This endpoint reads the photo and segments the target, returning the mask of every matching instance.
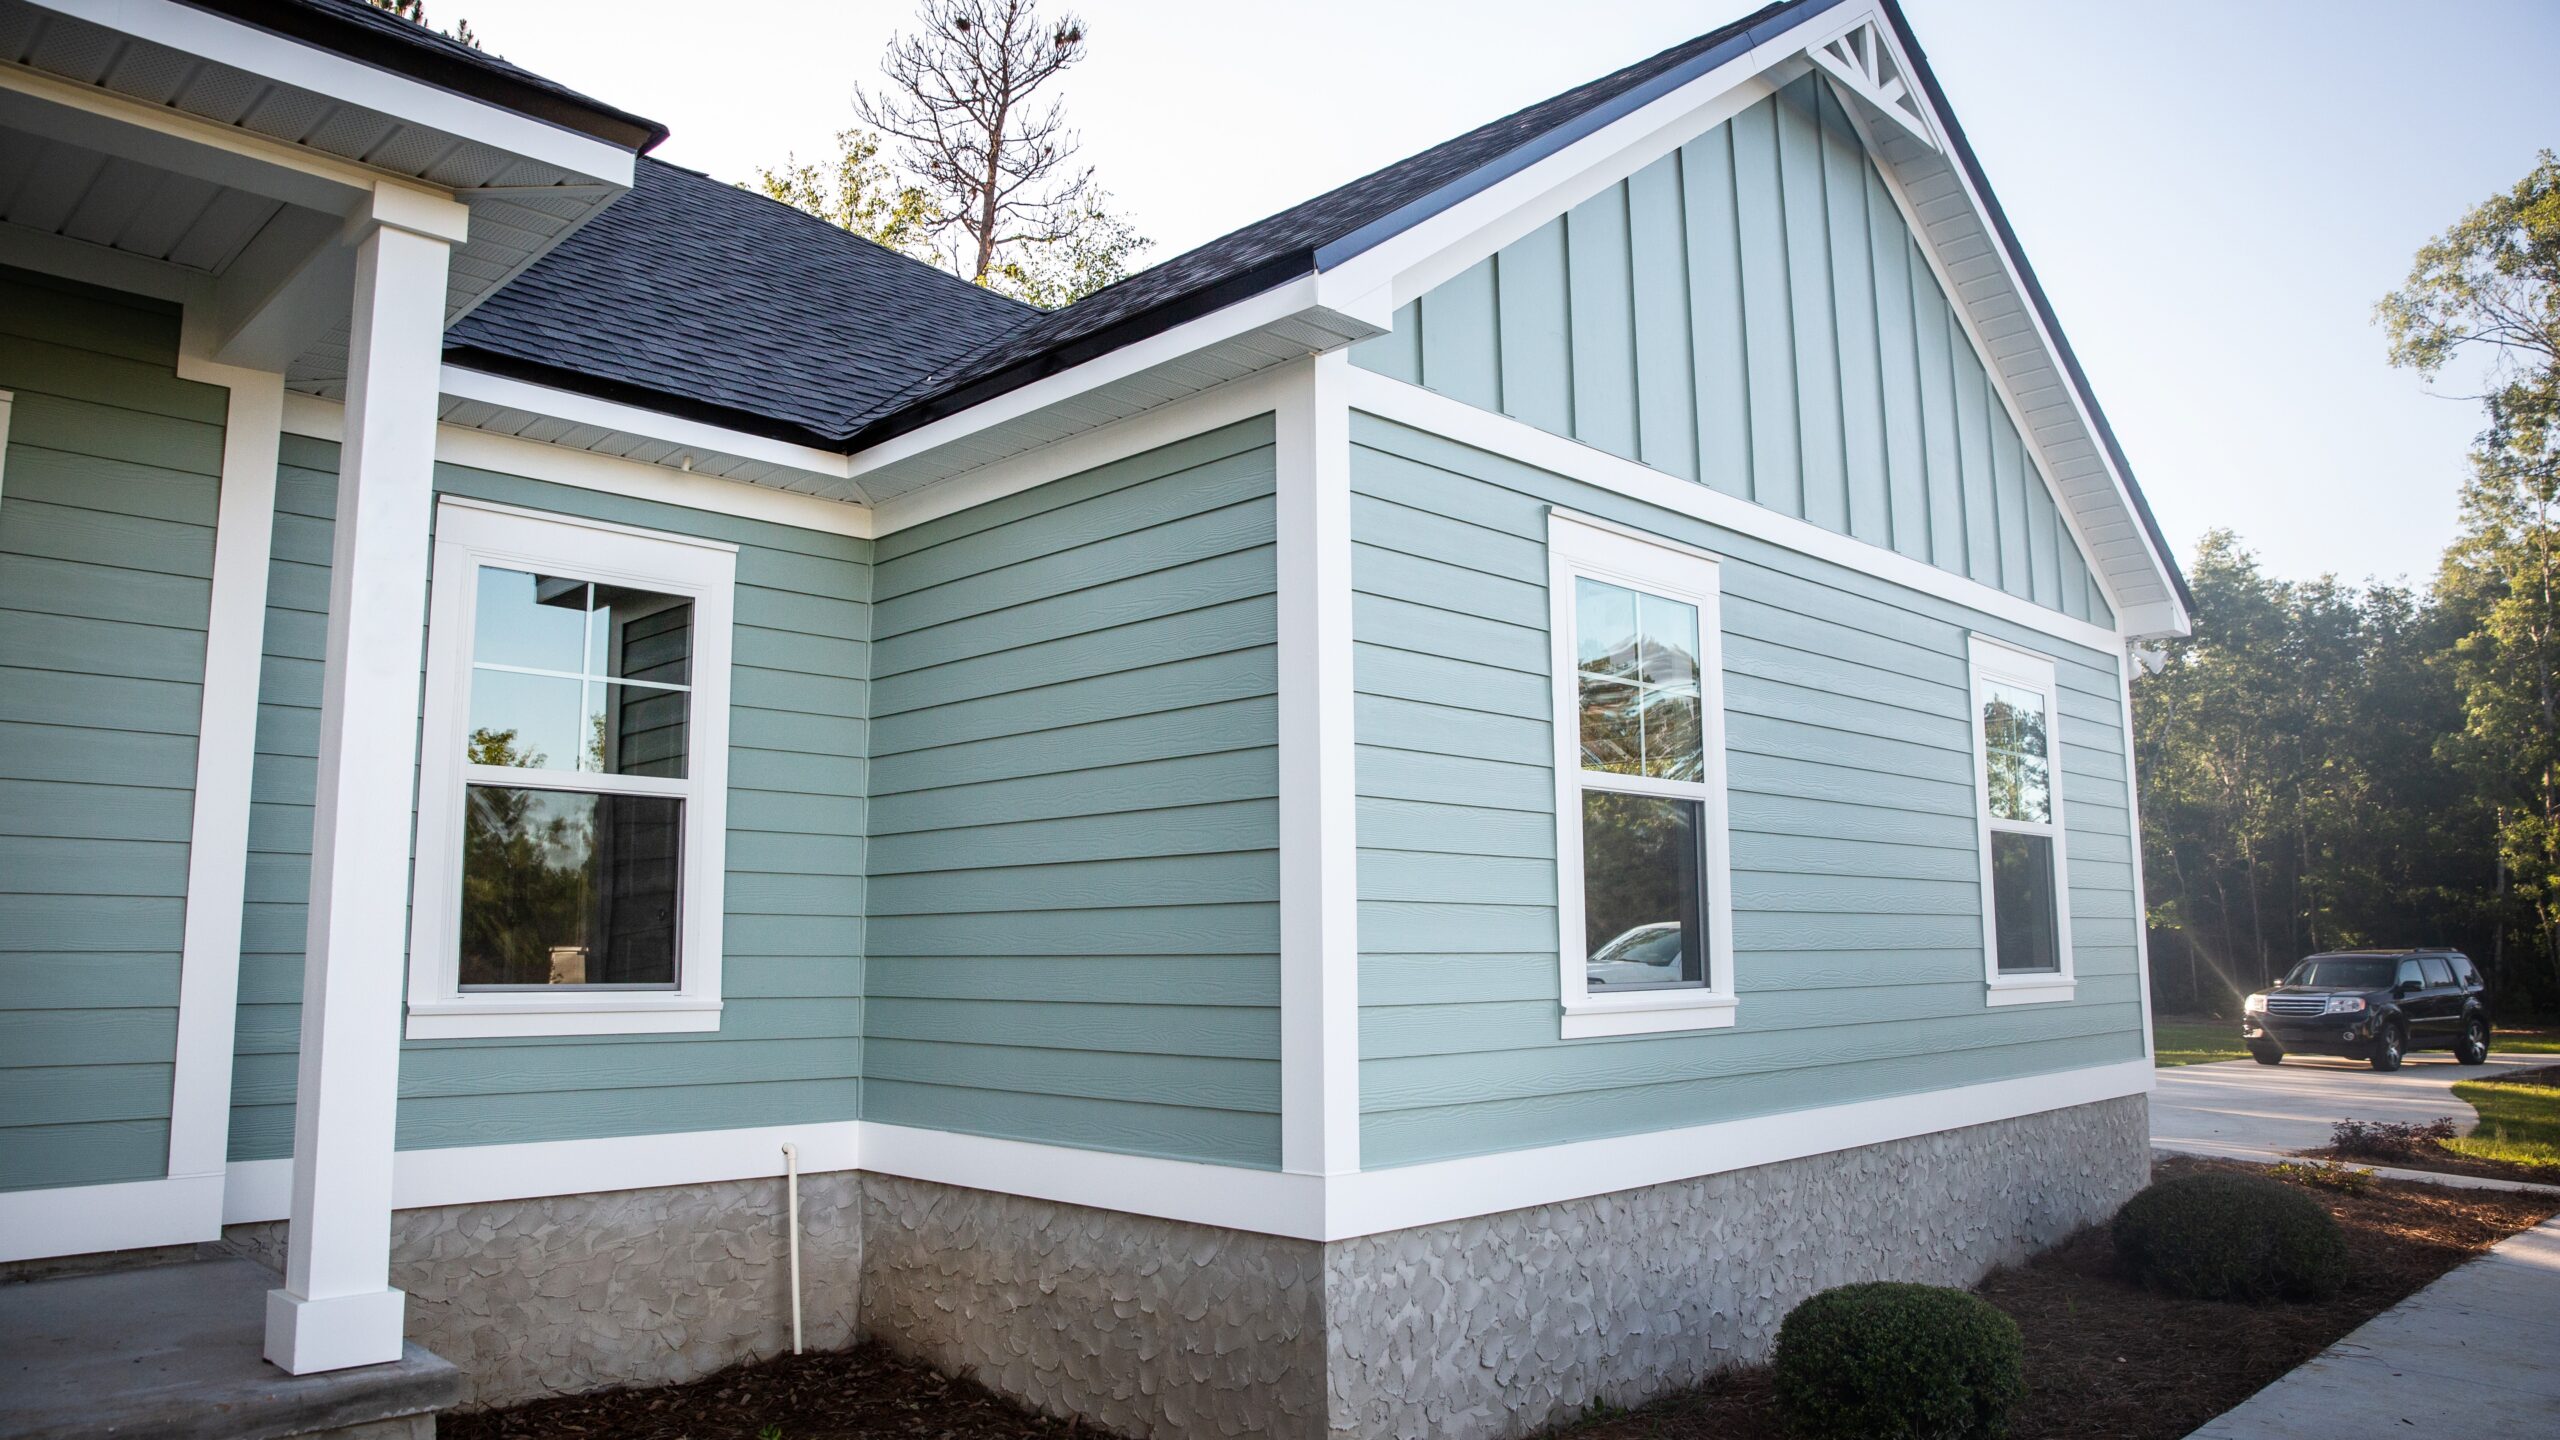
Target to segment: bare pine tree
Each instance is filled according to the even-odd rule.
[[[999,252],[1027,247],[1040,251],[1074,239],[1097,207],[1087,204],[1093,171],[1075,164],[1079,138],[1066,124],[1060,98],[1038,99],[1042,87],[1085,56],[1085,27],[1073,13],[1043,18],[1034,0],[922,0],[915,32],[894,36],[884,59],[886,83],[877,93],[857,88],[855,102],[862,124],[902,143],[905,163],[925,184],[958,273],[983,284],[1004,265]]]

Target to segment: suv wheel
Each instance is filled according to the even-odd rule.
[[[2370,1062],[2373,1069],[2379,1072],[2392,1072],[2401,1068],[2406,1042],[2401,1023],[2394,1021],[2387,1024],[2378,1039]]]
[[[2271,1045],[2257,1045],[2249,1047],[2252,1058],[2259,1064],[2270,1066],[2280,1065],[2284,1058],[2284,1050]]]
[[[2489,1053],[2489,1028],[2484,1018],[2475,1014],[2465,1021],[2463,1036],[2455,1048],[2457,1063],[2467,1066],[2484,1065]]]

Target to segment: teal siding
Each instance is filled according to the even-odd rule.
[[[226,393],[175,377],[179,317],[172,307],[0,269],[0,388],[16,393],[5,460],[0,462],[0,1190],[153,1179],[165,1175],[192,793]]]
[[[1271,423],[1251,420],[893,534],[878,543],[870,950],[863,1115],[870,1120],[1241,1165],[1276,1167],[1279,1141],[1274,519]]]
[[[2080,553],[1955,314],[1850,123],[1819,77],[1808,75],[1404,307],[1391,333],[1353,347],[1353,362],[1955,572],[2080,619],[2112,623]]]
[[[1744,1117],[2136,1058],[2142,1053],[2124,757],[2115,661],[1923,594],[1368,416],[1354,416],[1353,479],[1363,1163],[1380,1166]],[[1560,1041],[1544,527],[1550,504],[1608,517],[1717,552],[1723,567],[1738,1025],[1729,1031],[1603,1040]],[[2077,997],[2073,1003],[1986,1008],[1967,687],[1967,632],[1978,631],[2057,656]]]
[[[854,1119],[860,1073],[870,542],[441,464],[438,491],[738,543],[739,555],[733,666],[722,1022],[716,1034],[405,1042],[401,1069],[398,1144],[411,1149]],[[338,447],[288,435],[280,474],[257,740],[234,1090],[233,1159],[262,1159],[290,1154],[321,674]]]

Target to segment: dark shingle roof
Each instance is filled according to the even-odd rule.
[[[665,139],[667,127],[587,96],[448,37],[357,0],[183,0],[189,4],[442,88],[491,103],[636,152],[645,152]]]
[[[1839,0],[1781,1],[1635,64],[1487,124],[1159,264],[1024,326],[967,360],[965,373],[921,385],[890,412],[870,417],[855,441],[870,444],[1319,268],[1319,252],[1380,228],[1379,240],[1463,196],[1441,193],[1465,185],[1467,194],[1492,182],[1485,170],[1509,158],[1513,170],[1558,146],[1559,131],[1584,132],[1597,113],[1630,110],[1748,47],[1752,30],[1784,12],[1787,26],[1830,7]]]
[[[633,192],[616,201],[447,332],[448,354],[465,364],[838,450],[857,423],[938,368],[1033,320],[1039,312],[770,200],[671,165],[638,161]]]

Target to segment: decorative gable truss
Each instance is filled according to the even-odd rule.
[[[1918,94],[1905,78],[1891,41],[1873,19],[1865,19],[1834,39],[1807,48],[1805,55],[1853,97],[1867,101],[1876,114],[1886,117],[1931,150],[1941,149]]]
[[[1993,404],[2015,425],[2030,484],[2041,478],[2077,538],[2117,632],[2136,638],[2186,633],[2190,622],[2173,566],[2058,334],[1964,150],[1960,132],[1908,47],[1888,6],[1852,2],[1818,8],[1799,25],[1754,31],[1752,49],[1478,188],[1472,196],[1329,268],[1320,278],[1330,290],[1388,297],[1400,327],[1424,294],[1482,267],[1488,259],[1811,74],[1831,87],[1881,181],[1877,202],[1897,211],[1915,242],[1916,258],[1945,294],[1958,337],[1980,360]],[[1410,341],[1392,335],[1370,342],[1373,356]]]

